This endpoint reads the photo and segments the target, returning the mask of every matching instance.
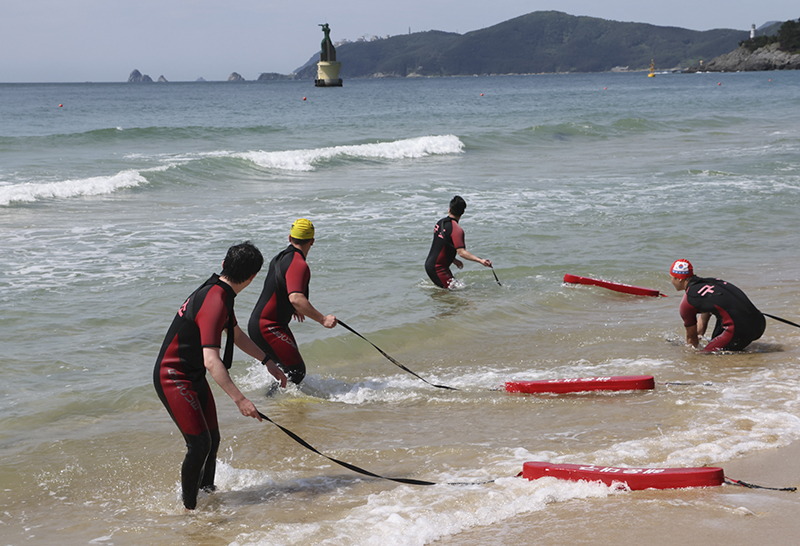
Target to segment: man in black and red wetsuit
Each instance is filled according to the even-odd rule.
[[[154,385],[159,397],[184,437],[187,448],[181,471],[183,505],[190,510],[195,508],[199,489],[214,491],[216,457],[220,439],[215,402],[206,377],[206,370],[236,404],[241,414],[262,421],[253,403],[244,396],[232,381],[228,371],[231,367],[234,344],[249,355],[261,361],[284,388],[287,382],[285,375],[269,357],[250,340],[237,324],[233,308],[235,296],[250,284],[263,265],[263,258],[259,250],[248,241],[228,248],[220,276],[214,274],[185,301],[176,314],[164,340],[154,368]],[[223,329],[227,336],[224,356],[220,358],[221,339]]]
[[[711,315],[715,316],[716,322],[711,340],[703,350],[707,352],[722,350],[738,351],[744,349],[747,345],[763,336],[766,324],[765,317],[738,287],[720,279],[704,278],[694,276],[692,264],[686,260],[676,260],[670,270],[672,285],[679,291],[685,291],[680,307],[680,314],[685,326],[687,343],[697,349],[699,342],[699,337],[704,335]]]
[[[337,321],[335,315],[323,315],[308,301],[309,293],[310,270],[306,262],[306,258],[311,247],[314,243],[314,226],[309,220],[301,218],[295,221],[291,229],[289,239],[290,245],[271,260],[262,292],[249,320],[248,329],[250,336],[257,345],[274,359],[292,382],[299,384],[305,376],[306,368],[295,339],[288,325],[293,316],[301,323],[307,316],[328,328],[336,327]]]
[[[466,208],[466,202],[459,196],[455,196],[450,202],[448,216],[438,221],[435,226],[433,240],[425,265],[426,272],[433,283],[442,288],[451,288],[454,278],[450,270],[450,265],[455,264],[459,269],[463,268],[463,263],[456,258],[456,254],[462,258],[480,263],[487,267],[492,267],[491,261],[479,258],[465,249],[464,231],[458,223]]]

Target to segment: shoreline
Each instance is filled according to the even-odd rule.
[[[646,543],[651,546],[724,544],[728,546],[751,546],[760,542],[779,546],[796,544],[800,526],[797,516],[800,511],[800,493],[748,488],[728,484],[718,487],[687,489],[633,491],[611,495],[600,499],[575,500],[553,504],[543,511],[533,512],[493,526],[473,529],[436,542],[444,546],[482,546],[512,544],[547,546],[559,546],[566,543],[599,546],[615,546],[621,543]],[[723,467],[726,477],[765,487],[800,487],[800,440],[788,446],[759,452],[737,459],[711,465]]]

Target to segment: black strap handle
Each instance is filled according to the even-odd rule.
[[[304,447],[323,457],[337,464],[357,473],[372,477],[409,485],[416,485],[425,486],[436,485],[438,483],[421,480],[385,477],[363,469],[357,466],[336,459],[328,456],[322,453],[292,431],[278,424],[262,413],[258,410],[258,415],[263,419],[273,424],[298,443]],[[481,485],[491,483],[495,480],[490,481],[467,483],[449,483],[446,485]]]
[[[437,388],[452,390],[460,390],[456,388],[444,385],[440,385],[431,383],[408,368],[397,361],[374,344],[341,320],[337,320],[339,324],[371,345],[392,363],[430,385]]]
[[[726,476],[724,479],[726,484],[735,485],[752,489],[759,489],[779,491],[794,492],[798,489],[795,487],[785,487],[781,488],[761,486],[730,478]]]
[[[772,315],[765,313],[761,313],[765,316],[784,323],[791,325],[795,327],[800,328],[800,325],[782,318]]]

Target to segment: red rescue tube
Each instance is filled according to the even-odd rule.
[[[549,476],[561,479],[575,481],[582,480],[592,482],[599,481],[607,485],[615,483],[622,483],[632,490],[720,486],[724,481],[724,473],[722,468],[714,467],[672,468],[634,468],[599,466],[593,465],[559,464],[543,462],[526,462],[523,466],[522,477],[531,480]]]
[[[598,286],[620,292],[636,295],[657,297],[662,296],[666,297],[666,295],[662,294],[657,290],[608,281],[573,275],[565,274],[564,281],[566,283],[580,284]]]
[[[597,377],[575,378],[529,381],[511,381],[505,383],[506,392],[519,393],[563,393],[608,390],[612,391],[631,390],[642,390],[653,389],[655,385],[653,376],[610,376],[606,377]]]

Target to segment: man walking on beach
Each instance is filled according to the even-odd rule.
[[[703,349],[706,353],[721,350],[737,351],[742,350],[748,345],[762,336],[766,325],[765,317],[738,287],[720,279],[704,278],[694,276],[692,264],[686,260],[676,260],[670,269],[671,281],[676,290],[685,292],[680,307],[680,314],[686,329],[686,342],[697,349],[699,342],[699,337],[704,335],[711,315],[715,316],[716,322],[711,341]]]
[[[302,323],[307,316],[329,329],[338,325],[335,315],[323,315],[309,302],[309,292],[310,270],[305,260],[314,242],[315,229],[311,221],[301,218],[293,223],[289,237],[289,246],[272,259],[261,295],[250,317],[248,328],[250,336],[257,345],[274,359],[292,382],[299,384],[306,375],[306,367],[289,326],[292,316]]]
[[[458,223],[466,208],[466,203],[462,197],[456,195],[450,202],[448,216],[438,221],[435,226],[432,245],[425,263],[426,272],[433,283],[442,288],[451,288],[455,279],[450,269],[450,264],[455,264],[459,269],[463,269],[463,263],[456,257],[456,253],[461,258],[479,263],[487,267],[492,267],[491,261],[479,258],[465,249],[464,231]]]
[[[246,398],[232,381],[228,371],[231,367],[234,344],[249,355],[261,361],[284,388],[287,380],[285,375],[269,357],[250,340],[237,324],[233,308],[235,296],[250,284],[262,266],[263,258],[259,250],[248,241],[229,248],[223,262],[221,275],[214,274],[185,301],[176,314],[165,338],[155,365],[153,379],[157,394],[184,437],[187,449],[181,472],[182,497],[185,508],[191,510],[195,508],[199,489],[214,491],[216,458],[220,440],[215,401],[206,378],[206,370],[236,404],[241,414],[262,421],[253,403]],[[227,332],[224,356],[220,358],[222,330]]]

